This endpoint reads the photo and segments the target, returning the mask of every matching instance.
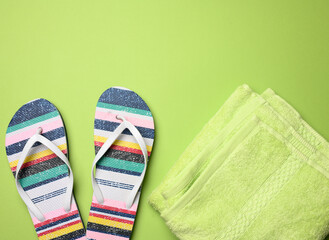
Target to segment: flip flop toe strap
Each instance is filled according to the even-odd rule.
[[[19,173],[28,155],[34,144],[38,142],[42,144],[48,148],[60,158],[67,166],[69,170],[69,183],[66,190],[63,201],[63,207],[66,212],[70,212],[71,208],[72,195],[73,185],[73,176],[71,168],[67,158],[63,152],[52,142],[48,139],[41,135],[42,128],[38,128],[37,133],[32,136],[27,142],[24,147],[17,165],[17,171],[16,169],[15,179],[16,185],[18,192],[28,208],[38,220],[42,222],[46,220],[43,214],[37,206],[33,202],[28,195],[24,190],[20,183],[19,178],[18,180]]]
[[[111,134],[109,138],[105,142],[96,155],[92,167],[92,171],[91,175],[93,188],[96,199],[99,204],[104,204],[104,198],[100,188],[95,178],[94,170],[97,163],[120,135],[125,129],[128,129],[137,141],[140,147],[143,154],[145,165],[144,163],[144,168],[140,176],[138,182],[134,186],[125,202],[127,207],[125,208],[130,209],[136,197],[138,191],[143,181],[145,174],[147,166],[148,158],[148,154],[146,144],[142,136],[137,128],[123,117],[117,114],[117,119],[121,120],[122,122]]]

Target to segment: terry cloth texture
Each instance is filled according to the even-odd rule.
[[[150,204],[159,211],[172,231],[181,239],[223,239],[227,240],[240,239],[324,239],[328,233],[329,217],[329,144],[304,121],[296,111],[285,101],[268,88],[262,95],[255,94],[246,84],[237,89],[210,121],[205,126],[180,157],[161,184],[152,194],[149,199]]]
[[[45,216],[46,220],[41,222],[30,212],[31,217],[39,240],[49,239],[66,240],[78,239],[80,240],[85,239],[85,232],[74,197],[72,200],[71,211],[66,213],[63,207],[63,199],[68,183],[68,168],[64,162],[54,153],[50,149],[39,143],[35,143],[20,170],[18,178],[21,185],[33,202]],[[39,127],[43,128],[42,135],[54,143],[66,156],[68,155],[66,136],[63,122],[59,112],[53,104],[44,99],[36,99],[22,106],[15,114],[9,124],[6,134],[6,151],[12,173],[15,177],[16,169],[22,151],[27,142],[36,132]]]

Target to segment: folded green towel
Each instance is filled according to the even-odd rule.
[[[150,204],[158,210],[168,225],[177,236],[182,239],[322,239],[328,234],[329,212],[329,147],[328,143],[305,122],[293,108],[271,90],[267,90],[260,96],[253,92],[247,85],[238,88],[224,105],[206,125],[185,151],[175,165],[170,171],[163,182],[152,194],[149,199]]]

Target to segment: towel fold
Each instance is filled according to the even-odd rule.
[[[304,121],[297,112],[285,101],[268,88],[262,95],[255,94],[246,84],[236,90],[215,115],[204,127],[184,152],[169,172],[161,184],[150,196],[149,203],[159,212],[173,232],[181,239],[286,239],[324,239],[328,233],[329,215],[329,144]]]

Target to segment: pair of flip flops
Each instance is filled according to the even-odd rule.
[[[94,142],[96,155],[92,167],[92,184],[94,191],[87,226],[87,231],[85,231],[73,193],[73,173],[68,160],[68,150],[64,125],[59,112],[53,104],[44,99],[37,99],[23,105],[15,114],[9,124],[6,135],[6,151],[11,169],[14,176],[18,192],[26,205],[31,216],[39,240],[49,239],[64,240],[72,239],[119,240],[129,239],[131,235],[139,200],[141,186],[147,166],[148,158],[150,156],[154,139],[154,123],[152,115],[146,103],[134,92],[128,89],[119,87],[114,87],[107,90],[102,94],[97,103],[94,126]]]

